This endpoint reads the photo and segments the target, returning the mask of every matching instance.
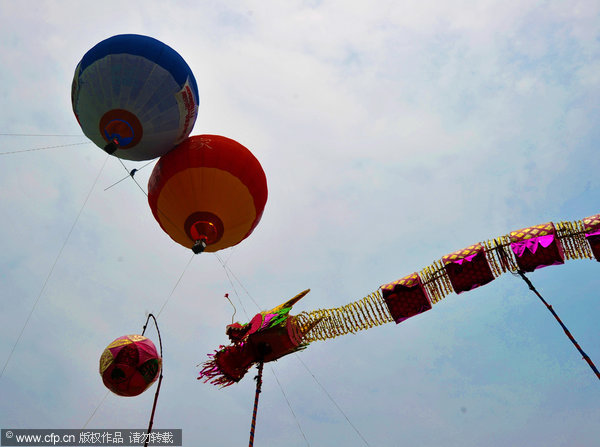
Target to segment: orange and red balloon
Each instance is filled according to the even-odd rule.
[[[154,216],[164,231],[176,242],[187,248],[193,248],[197,241],[204,240],[207,246],[205,251],[214,252],[237,244],[250,235],[261,219],[268,196],[266,177],[260,163],[248,149],[234,140],[219,135],[201,135],[190,137],[160,158],[151,175],[148,185],[148,201]]]

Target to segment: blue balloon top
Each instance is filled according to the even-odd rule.
[[[157,64],[169,72],[181,87],[189,77],[190,85],[196,98],[199,97],[196,81],[190,68],[182,57],[172,48],[157,39],[147,36],[135,34],[122,34],[113,36],[98,43],[85,54],[80,63],[80,72],[83,72],[90,65],[96,61],[112,54],[129,54],[143,57]]]

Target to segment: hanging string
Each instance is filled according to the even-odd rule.
[[[256,421],[259,396],[261,392],[263,367],[264,365],[263,361],[258,362],[258,374],[255,378],[257,383],[254,404],[253,414],[252,418],[250,434],[249,447],[253,447],[254,440]]]
[[[318,380],[298,354],[295,354],[296,358],[300,361],[309,374],[313,377],[314,380],[318,385],[325,393],[330,400],[344,417],[348,423],[367,446],[369,446],[369,444],[362,434],[350,420],[343,410],[341,408],[329,393],[327,390]]]
[[[185,273],[186,272],[195,256],[193,253],[192,255],[188,262],[184,268],[176,283],[170,293],[166,300],[160,309],[157,315],[157,316],[161,316],[160,315],[174,293]]]
[[[227,264],[235,252],[238,246],[237,245],[232,247],[228,250],[229,252],[229,254],[227,258],[224,262],[226,264]]]
[[[6,155],[20,153],[36,151],[59,148],[88,144],[91,142],[88,141],[84,142],[59,145],[49,146],[45,146],[43,147],[26,149],[11,151],[4,152],[0,152],[0,155]]]
[[[254,304],[260,312],[262,309],[257,303],[250,293],[248,291],[230,268],[226,264],[219,255],[219,254],[215,252],[215,255],[222,266],[230,283],[234,289],[237,296],[237,291],[235,291],[235,287],[231,278],[230,273]],[[239,295],[238,298],[239,300]],[[241,304],[241,299],[240,302]],[[243,303],[242,306],[243,308]],[[245,308],[244,311],[245,313]]]
[[[134,182],[146,197],[148,197],[148,193],[137,181],[132,173],[133,171],[128,170],[128,169],[120,158],[117,157],[120,163],[128,174],[127,178],[131,177]],[[166,213],[165,213],[159,208],[157,208],[158,212],[175,228],[183,235],[187,236],[183,230],[173,223],[173,222]]]
[[[131,177],[140,190],[143,192],[146,197],[148,196],[147,192],[144,189],[137,181],[131,173],[131,172],[124,164],[122,160],[122,159],[117,157],[120,163],[128,174],[127,178]]]
[[[235,274],[228,265],[224,265],[224,268],[230,272],[233,277],[244,291],[257,308],[257,309],[262,310],[262,307],[258,304],[254,298],[245,287],[241,281],[239,280]]]
[[[552,314],[558,322],[562,328],[565,333],[573,344],[596,375],[599,380],[600,378],[600,373],[590,358],[581,348],[568,329],[563,323],[559,317],[553,309],[553,307],[549,304],[546,301],[536,289],[528,278],[523,271],[519,269],[517,273],[526,283],[529,287],[538,297]]]
[[[6,136],[27,137],[80,137],[83,135],[79,134],[78,135],[72,134],[31,134],[11,133],[0,133],[0,136]]]
[[[280,382],[277,376],[273,367],[271,365],[271,371],[273,374],[284,398],[300,432],[302,436],[306,442],[307,445],[310,446],[308,439],[307,439],[305,434],[294,411],[288,399],[283,387]]]
[[[162,312],[170,300],[188,268],[193,260],[195,255],[192,255],[187,263],[173,288],[157,314],[158,317]],[[154,400],[148,431],[148,439],[152,426],[159,392],[163,377],[162,372],[162,366],[161,371]],[[147,198],[147,193],[136,180],[133,175],[135,170],[129,171],[120,158],[118,160],[123,167],[129,174],[126,178],[131,177],[138,187],[144,194]],[[156,320],[153,314],[149,314],[145,325],[144,326],[142,334],[143,335],[146,329],[149,319],[153,318],[158,333],[161,355],[162,359],[162,343]],[[86,423],[86,426],[103,403],[106,397],[105,397],[96,408]],[[168,218],[159,208],[159,212],[162,214],[168,219]],[[141,167],[141,169],[151,163],[151,162]],[[146,447],[148,441],[146,439]]]
[[[98,410],[103,404],[106,399],[110,393],[110,391],[106,391],[105,395],[104,396],[100,402],[96,407],[83,426],[82,429],[85,429],[89,423],[95,415]]]
[[[157,314],[157,316],[161,316],[160,315],[174,293],[185,273],[189,267],[195,255],[192,255],[182,272],[171,292]],[[148,196],[147,192],[146,192],[133,176],[135,170],[129,171],[128,169],[120,158],[118,158],[120,163],[127,172],[129,172],[129,176],[124,179],[131,177],[140,190],[143,192],[146,197]],[[179,227],[175,226],[168,216],[162,210],[158,209],[158,210],[173,226],[181,231]],[[139,168],[140,170],[149,165],[152,161]]]
[[[231,278],[225,265],[222,260],[218,254],[219,253],[214,253],[216,258],[218,259],[222,266],[233,290],[240,304],[245,315],[247,320],[251,320],[250,319],[249,315],[243,303]]]
[[[0,373],[0,378],[2,377],[14,353],[16,348],[19,343],[32,315],[36,308],[43,294],[59,260],[85,207],[102,173],[105,167],[108,157],[106,157],[102,166],[96,177],[94,182],[87,195],[59,251],[53,263],[47,276],[37,297],[18,336]]]
[[[133,169],[130,171],[128,176],[122,178],[116,182],[104,189],[104,191],[106,191],[111,188],[115,186],[125,180],[131,177],[133,178],[135,174],[139,171],[140,171],[149,165],[155,162],[155,160],[152,160],[142,166],[138,169]]]
[[[160,389],[163,377],[163,368],[164,362],[162,361],[163,357],[162,342],[161,337],[156,318],[150,313],[148,316],[142,332],[142,336],[144,335],[150,318],[152,318],[154,322],[158,336],[160,349],[161,365],[160,374],[155,395],[152,410],[145,442],[144,447],[148,447],[148,442],[150,438],[151,431],[153,424],[156,407]]]

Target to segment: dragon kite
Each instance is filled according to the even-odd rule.
[[[310,342],[328,339],[392,322],[399,323],[413,316],[425,312],[451,292],[462,293],[486,284],[505,272],[519,273],[529,283],[523,274],[546,266],[562,264],[569,259],[595,259],[600,261],[600,213],[581,220],[569,222],[547,223],[514,231],[507,235],[473,245],[446,255],[423,269],[382,286],[375,292],[358,301],[333,309],[322,309],[306,312],[293,316],[289,314],[291,307],[310,291],[306,290],[272,310],[259,313],[247,324],[233,323],[225,328],[232,345],[222,346],[205,362],[198,378],[222,387],[238,382],[253,365],[276,360],[288,354],[306,348]],[[548,304],[544,302],[557,319],[561,321]],[[597,372],[590,360],[584,355],[589,364]]]

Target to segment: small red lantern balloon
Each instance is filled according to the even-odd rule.
[[[202,135],[190,137],[160,158],[153,171],[148,183],[148,201],[154,216],[162,228],[173,240],[197,253],[203,251],[214,252],[237,244],[249,236],[260,221],[268,196],[266,177],[260,163],[248,149],[234,140],[219,135]]]
[[[118,338],[108,345],[100,359],[100,374],[106,387],[117,395],[130,397],[139,395],[152,385],[159,375],[162,364],[162,360],[151,340],[141,335],[126,335]]]

